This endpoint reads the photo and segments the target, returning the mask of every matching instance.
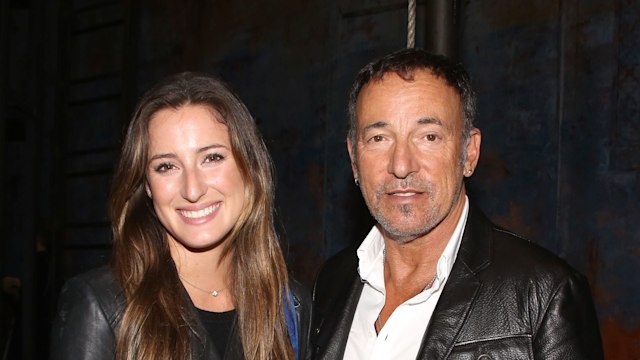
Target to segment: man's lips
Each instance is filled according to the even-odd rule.
[[[407,193],[396,193],[390,194],[394,196],[407,197],[412,196],[418,194],[414,192],[409,192]]]
[[[387,194],[392,196],[407,197],[418,195],[422,194],[424,192],[413,189],[406,189],[402,190],[396,190],[388,191]]]

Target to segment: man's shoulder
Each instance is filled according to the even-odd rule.
[[[494,225],[491,231],[490,254],[489,266],[477,274],[486,280],[498,278],[502,281],[509,279],[518,283],[524,283],[553,284],[558,285],[566,281],[574,281],[585,282],[584,276],[558,255],[540,245],[503,228]]]
[[[340,251],[325,261],[321,268],[316,280],[316,286],[319,282],[322,284],[326,282],[335,282],[336,278],[342,278],[351,277],[357,274],[358,263],[357,250],[356,246],[352,245]]]
[[[344,249],[343,249],[325,261],[321,269],[320,274],[328,274],[337,271],[357,270],[358,263],[357,250],[357,245],[352,245]]]
[[[535,352],[537,358],[549,358],[548,354],[555,351],[563,359],[567,354],[576,352],[570,346],[578,346],[584,349],[592,348],[597,353],[599,340],[596,320],[587,279],[557,255],[537,244],[475,216],[469,232],[463,242],[451,277],[446,285],[438,306],[444,307],[460,299],[468,288],[474,289],[472,300],[473,306],[466,315],[465,323],[456,341],[460,344],[478,343],[480,338],[486,346],[503,346],[506,338],[515,339],[524,336],[533,339],[524,344],[523,351]],[[457,346],[456,352],[466,351],[464,345]],[[581,341],[580,337],[586,337],[595,340]]]
[[[349,246],[334,255],[325,261],[316,278],[313,293],[313,299],[315,304],[322,304],[324,300],[332,298],[336,295],[347,293],[349,288],[353,283],[353,279],[358,276],[357,270],[358,266],[358,258],[356,252],[357,246]]]
[[[545,274],[564,277],[577,273],[567,262],[549,250],[513,232],[495,224],[484,215],[479,209],[472,207],[460,250],[458,255],[474,272],[483,273],[499,272],[501,274],[511,274],[515,276],[529,276]]]

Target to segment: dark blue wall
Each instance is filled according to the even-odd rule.
[[[50,253],[56,288],[65,277],[108,260],[110,246],[104,204],[121,132],[137,96],[166,74],[183,70],[202,70],[220,75],[236,89],[258,121],[277,167],[277,213],[292,272],[309,285],[323,260],[349,244],[360,241],[373,223],[353,182],[345,144],[347,91],[357,70],[373,58],[406,45],[406,1],[387,0],[140,1],[112,2],[80,0],[55,2],[11,2],[11,41],[2,41],[5,86],[0,104],[2,148],[0,158],[9,168],[0,172],[4,203],[2,225],[9,230],[2,246],[2,274],[14,274],[33,284],[34,246],[30,239],[43,237]],[[477,124],[483,132],[482,156],[477,171],[469,182],[470,196],[494,221],[552,250],[588,276],[593,290],[609,359],[640,359],[640,292],[636,275],[640,270],[640,212],[637,205],[640,199],[640,4],[630,0],[461,0],[460,57],[471,74],[479,96]],[[424,2],[418,1],[417,45],[425,44]]]
[[[479,93],[478,125],[483,131],[483,152],[478,171],[471,183],[472,191],[485,210],[500,224],[516,231],[552,250],[588,276],[595,296],[608,359],[636,359],[640,357],[640,293],[636,274],[640,271],[640,206],[640,3],[629,1],[590,1],[531,1],[526,3],[506,1],[471,1],[467,3],[463,25],[463,60],[471,72]]]

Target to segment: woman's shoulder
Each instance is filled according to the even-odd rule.
[[[121,293],[121,289],[110,266],[105,265],[77,275],[67,280],[64,287],[67,288],[72,287],[97,294],[112,294]]]
[[[311,294],[308,288],[296,280],[291,277],[289,279],[289,288],[292,295],[294,308],[296,315],[298,329],[295,339],[297,346],[298,359],[307,359],[307,345],[310,334],[310,330],[312,311],[312,303]],[[294,340],[292,337],[292,343]]]
[[[289,277],[289,288],[293,296],[294,304],[297,308],[299,306],[310,307],[311,305],[311,294],[309,289],[304,285],[292,277]]]
[[[60,302],[72,305],[79,305],[83,304],[93,308],[99,308],[111,321],[116,316],[123,303],[123,296],[121,288],[112,270],[109,266],[102,266],[77,275],[67,280],[60,293]]]
[[[120,322],[122,311],[124,307],[124,298],[117,281],[110,268],[104,266],[73,277],[66,282],[61,291],[58,301],[58,309],[51,330],[51,352],[53,360],[84,359],[115,359],[115,335]]]

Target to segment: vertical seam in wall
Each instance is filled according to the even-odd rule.
[[[330,49],[331,53],[329,66],[326,70],[330,73],[327,78],[326,99],[324,126],[324,130],[323,169],[323,185],[322,222],[321,229],[324,249],[321,249],[321,256],[324,261],[327,257],[330,246],[330,240],[327,235],[328,234],[327,227],[328,226],[327,219],[328,214],[327,203],[329,202],[330,190],[328,184],[329,177],[328,170],[328,146],[331,145],[327,142],[330,126],[330,105],[329,103],[332,99],[331,95],[332,93],[336,66],[335,57],[339,35],[341,30],[341,9],[334,9],[330,15],[330,28],[333,29],[330,38],[330,43],[327,47]]]
[[[621,65],[620,65],[622,42],[621,38],[613,41],[613,52],[615,68],[611,82],[611,87],[612,91],[611,98],[611,122],[608,131],[608,142],[609,144],[607,152],[608,159],[607,168],[608,171],[616,171],[616,166],[614,156],[619,134],[620,134],[621,129],[617,127],[620,126],[618,115],[618,110],[620,94],[619,84],[620,80]],[[613,28],[614,34],[621,34],[621,16],[619,8],[622,6],[618,0],[613,6],[613,15],[614,19],[613,24]]]
[[[5,127],[7,123],[6,114],[6,97],[8,93],[7,86],[3,85],[8,83],[9,77],[9,72],[8,68],[10,51],[9,42],[9,23],[11,10],[9,1],[2,1],[0,4],[0,84],[4,84],[0,87],[0,161],[5,165],[6,149],[5,141],[6,133]],[[3,230],[7,228],[5,212],[5,198],[6,190],[5,188],[7,172],[4,166],[0,170],[0,205],[0,226]],[[4,271],[4,262],[6,254],[5,249],[5,243],[0,243],[0,249],[2,249],[2,254],[0,254],[0,271]]]
[[[556,239],[555,247],[559,250],[560,254],[565,255],[565,247],[563,244],[563,231],[560,230],[562,213],[560,197],[561,197],[562,171],[562,139],[565,104],[565,77],[566,37],[567,27],[565,5],[564,0],[559,0],[559,21],[560,25],[559,38],[559,62],[558,70],[559,88],[557,100],[558,102],[557,142],[557,162],[556,169],[557,173],[556,188],[555,225]]]

